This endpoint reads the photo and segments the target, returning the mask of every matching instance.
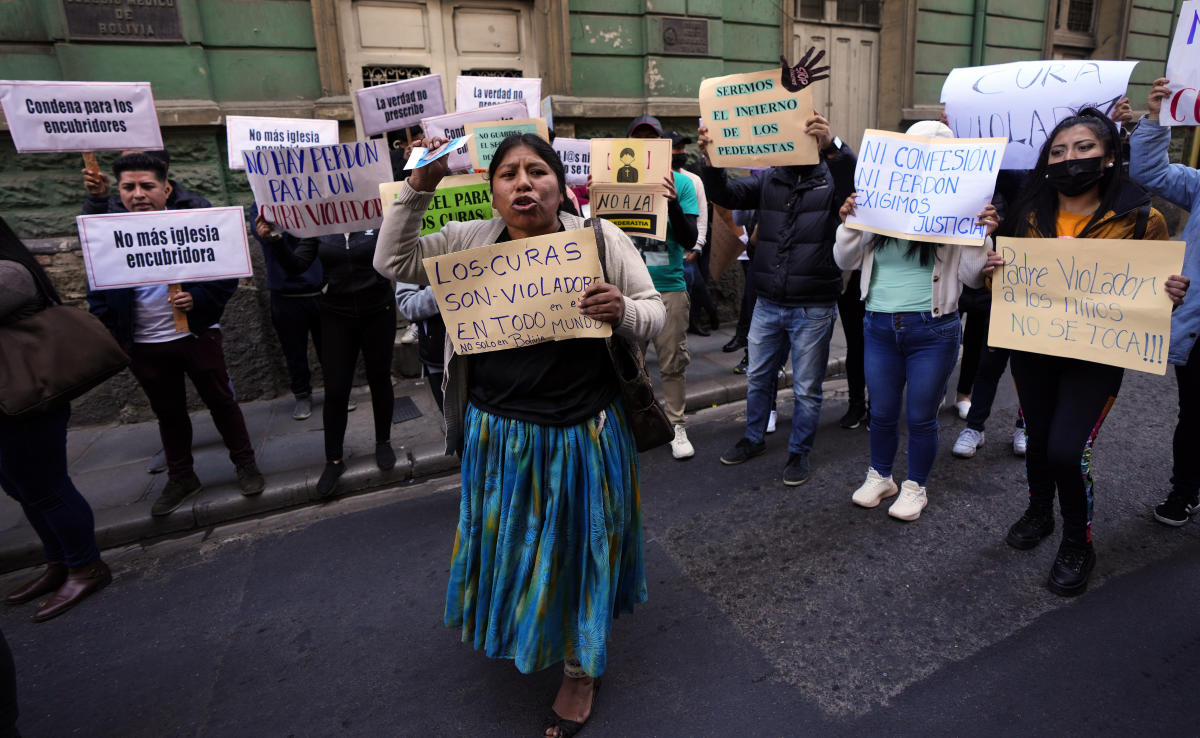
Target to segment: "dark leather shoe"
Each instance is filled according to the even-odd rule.
[[[67,566],[61,562],[50,562],[41,574],[10,593],[5,599],[6,605],[19,605],[33,600],[44,594],[53,592],[62,586],[67,577]]]
[[[1078,544],[1064,540],[1061,544],[1047,581],[1047,586],[1053,593],[1067,597],[1079,595],[1086,590],[1090,574],[1095,564],[1096,558],[1091,543]]]
[[[1049,511],[1043,512],[1031,509],[1027,509],[1020,519],[1010,527],[1005,540],[1008,545],[1019,550],[1027,550],[1033,548],[1043,539],[1052,533],[1055,527],[1053,513]]]
[[[736,335],[722,347],[722,352],[727,353],[733,353],[737,351],[745,349],[747,346],[746,340]]]
[[[710,331],[705,328],[701,325],[692,322],[687,329],[687,333],[704,337],[711,335]]]
[[[110,568],[100,559],[90,564],[69,570],[65,581],[57,591],[36,613],[31,620],[35,622],[43,622],[58,616],[77,605],[84,599],[111,583],[112,577]]]

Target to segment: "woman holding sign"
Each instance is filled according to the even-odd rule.
[[[565,674],[544,735],[573,736],[591,715],[613,616],[647,599],[642,550],[637,452],[605,338],[577,338],[458,356],[447,339],[444,406],[449,450],[462,454],[462,498],[445,608],[446,626],[462,628],[462,637],[492,658],[512,658],[525,674],[563,661]],[[444,157],[415,170],[385,215],[374,266],[388,278],[423,284],[430,282],[421,259],[497,243],[586,228],[584,219],[565,213],[565,173],[557,153],[534,134],[507,137],[496,150],[488,172],[497,217],[487,221],[449,222],[441,231],[420,237],[423,216],[448,168]],[[640,342],[653,338],[664,322],[664,307],[643,262],[627,236],[609,222],[601,221],[606,248],[605,281],[589,287],[578,299],[579,314],[613,325],[613,331]],[[448,339],[456,335],[451,319],[447,317]],[[436,148],[441,138],[421,144]]]
[[[1082,594],[1096,561],[1090,536],[1093,493],[1091,472],[1092,445],[1119,391],[1124,371],[1121,367],[1014,350],[1010,362],[1029,436],[1026,457],[1029,492],[1028,509],[1007,533],[1006,542],[1016,549],[1031,549],[1054,531],[1053,502],[1057,491],[1063,523],[1063,537],[1047,581],[1048,589],[1062,596]],[[1125,177],[1120,132],[1105,113],[1086,107],[1059,123],[1050,133],[1030,177],[1005,222],[1000,234],[1028,238],[1167,239],[1164,217],[1149,204],[1149,196]],[[1165,279],[1165,290],[1175,304],[1180,304],[1189,282],[1184,277],[1172,276]]]
[[[833,257],[842,270],[861,270],[860,289],[865,306],[864,329],[864,360],[866,384],[871,400],[869,425],[871,462],[865,482],[851,495],[854,504],[871,509],[890,496],[900,494],[888,510],[889,516],[906,521],[917,520],[927,503],[926,483],[938,448],[937,412],[958,356],[962,328],[957,305],[964,285],[978,288],[983,282],[983,267],[998,256],[986,246],[961,246],[908,241],[857,230],[844,224],[856,212],[856,195],[852,193],[838,212],[844,225],[838,228]],[[899,420],[903,396],[908,436],[908,476],[898,488],[891,474],[899,442]],[[907,135],[954,138],[948,126],[936,121],[922,121],[908,128]],[[990,235],[998,225],[996,209],[989,203],[976,220]]]

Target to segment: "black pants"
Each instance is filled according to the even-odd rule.
[[[988,333],[988,324],[984,322],[981,340],[982,345],[974,380],[969,389],[971,396],[971,406],[966,419],[968,428],[982,432],[990,415],[999,382],[1009,362],[1011,350],[1002,348],[992,348],[987,345]],[[1014,427],[1020,428],[1025,426],[1019,408]],[[965,359],[966,341],[964,336],[964,372],[966,363]]]
[[[737,261],[741,266],[744,277],[744,291],[737,324],[735,332],[735,336],[739,338],[744,342],[748,340],[748,336],[757,296],[754,286],[750,259]]]
[[[18,711],[16,681],[14,664],[11,652],[2,632],[0,632],[0,738],[20,738],[16,726]]]
[[[311,394],[311,374],[308,361],[308,339],[310,335],[318,356],[321,357],[321,320],[318,296],[290,296],[277,291],[270,291],[271,320],[282,348],[290,380],[290,388],[295,397],[306,397]]]
[[[846,371],[850,404],[864,404],[866,398],[864,361],[864,345],[863,322],[865,314],[865,305],[861,298],[861,272],[856,270],[851,273],[847,286],[838,300],[838,311],[846,341]]]
[[[965,292],[959,303],[959,309],[966,322],[962,335],[962,354],[957,389],[958,394],[971,396],[974,404],[973,387],[983,352],[986,348],[990,313],[990,295],[976,293],[969,295]]]
[[[1175,366],[1179,395],[1179,416],[1173,439],[1173,471],[1172,484],[1175,492],[1194,499],[1200,491],[1200,464],[1188,460],[1190,455],[1200,450],[1200,340],[1191,349],[1187,365]]]
[[[394,402],[394,396],[390,374],[396,330],[395,305],[390,303],[385,309],[366,316],[347,316],[322,308],[322,364],[325,375],[326,387],[323,416],[326,457],[328,461],[337,461],[343,458],[343,446],[348,414],[347,407],[358,356],[362,354],[371,395],[376,443],[389,442]]]
[[[1028,439],[1026,458],[1030,506],[1045,511],[1051,510],[1056,490],[1063,520],[1063,538],[1077,543],[1090,542],[1093,504],[1093,482],[1090,469],[1093,443],[1119,391],[1124,371],[1120,368],[1072,359],[1014,351],[1011,357],[1011,367],[1025,420]]]

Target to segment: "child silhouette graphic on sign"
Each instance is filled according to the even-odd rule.
[[[623,166],[618,169],[616,180],[619,183],[637,183],[639,180],[639,174],[637,169],[632,165],[636,158],[635,151],[631,148],[625,148],[620,152],[619,157]]]

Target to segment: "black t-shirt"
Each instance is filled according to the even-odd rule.
[[[545,426],[567,426],[577,424],[596,414],[613,401],[620,390],[604,338],[579,338],[469,355],[469,401],[479,409],[492,414]],[[505,228],[496,242],[510,241],[511,237]]]

